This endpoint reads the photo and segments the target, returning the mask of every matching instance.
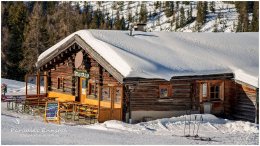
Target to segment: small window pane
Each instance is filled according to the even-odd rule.
[[[214,86],[211,86],[210,88],[210,92],[214,92],[214,88],[215,90]]]
[[[168,89],[166,88],[161,88],[160,91],[160,97],[167,97],[168,95]]]
[[[204,83],[202,87],[204,87],[202,89],[203,97],[207,97],[207,83]]]
[[[217,92],[216,91],[215,98],[219,98],[219,93]]]
[[[121,87],[116,87],[116,91],[115,95],[116,93],[115,102],[120,102],[121,96]]]
[[[211,94],[211,98],[214,98],[214,92],[209,93]]]
[[[109,88],[107,87],[102,87],[101,101],[102,100],[110,100],[110,95]]]
[[[219,86],[216,86],[216,92],[220,91],[219,90]]]
[[[86,80],[82,80],[82,88],[86,88]]]

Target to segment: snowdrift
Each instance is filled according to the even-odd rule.
[[[208,134],[212,135],[216,135],[220,133],[232,134],[237,133],[259,133],[259,129],[258,125],[249,122],[239,121],[233,121],[225,119],[217,118],[216,116],[209,114],[196,114],[192,115],[185,115],[178,117],[166,118],[135,124],[130,124],[115,120],[107,121],[101,124],[96,124],[88,126],[84,126],[84,127],[93,129],[104,130],[119,131],[117,132],[123,131],[127,132],[146,133],[152,133],[162,135],[167,135],[172,134],[180,136],[184,136],[184,128],[185,130],[185,134],[189,134],[189,124],[190,126],[190,135],[196,134],[198,129],[198,134],[201,136],[208,136]],[[199,119],[202,117],[203,120]]]

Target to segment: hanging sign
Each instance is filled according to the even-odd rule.
[[[59,108],[59,102],[57,101],[53,101],[49,102],[46,102],[45,111],[45,118],[44,116],[45,122],[55,122],[60,123],[60,119],[59,115],[60,115],[59,111],[60,113]]]
[[[81,51],[76,54],[74,65],[75,63],[75,68],[79,68],[82,64],[83,60],[83,53]]]
[[[80,77],[89,78],[89,74],[87,72],[78,70],[75,70],[74,72],[74,76]]]

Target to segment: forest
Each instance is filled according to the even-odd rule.
[[[203,32],[202,26],[209,21],[209,16],[216,13],[217,7],[215,6],[215,2],[200,1],[194,2],[166,1],[162,2],[158,1],[149,2],[125,2],[121,1],[111,2],[102,2],[98,1],[94,2],[65,2],[49,1],[33,2],[29,1],[25,2],[18,1],[14,2],[10,1],[1,2],[1,77],[3,78],[19,80],[23,81],[25,74],[36,72],[35,64],[39,55],[44,51],[55,44],[60,40],[72,33],[79,30],[84,29],[128,30],[130,23],[148,23],[153,24],[148,31],[155,31],[157,26],[160,28],[159,31],[182,31],[184,27],[190,24],[195,24],[191,32]],[[259,1],[241,1],[237,2],[229,1],[228,3],[235,5],[235,9],[237,14],[237,19],[236,23],[232,23],[232,32],[259,32]],[[221,13],[217,13],[216,16],[216,24],[213,25],[212,32],[224,31],[227,27],[215,27],[222,23],[226,25],[221,17]],[[160,27],[164,24],[160,22],[163,20],[163,15],[169,27],[165,30]]]

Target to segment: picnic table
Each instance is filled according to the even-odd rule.
[[[98,113],[98,106],[95,105],[83,104],[79,102],[75,101],[61,101],[60,103],[61,107],[60,108],[60,112],[65,112],[65,118],[68,119],[72,119],[72,116],[74,121],[79,121],[81,119],[90,120],[90,123],[92,123],[92,119],[93,120],[97,119]]]

